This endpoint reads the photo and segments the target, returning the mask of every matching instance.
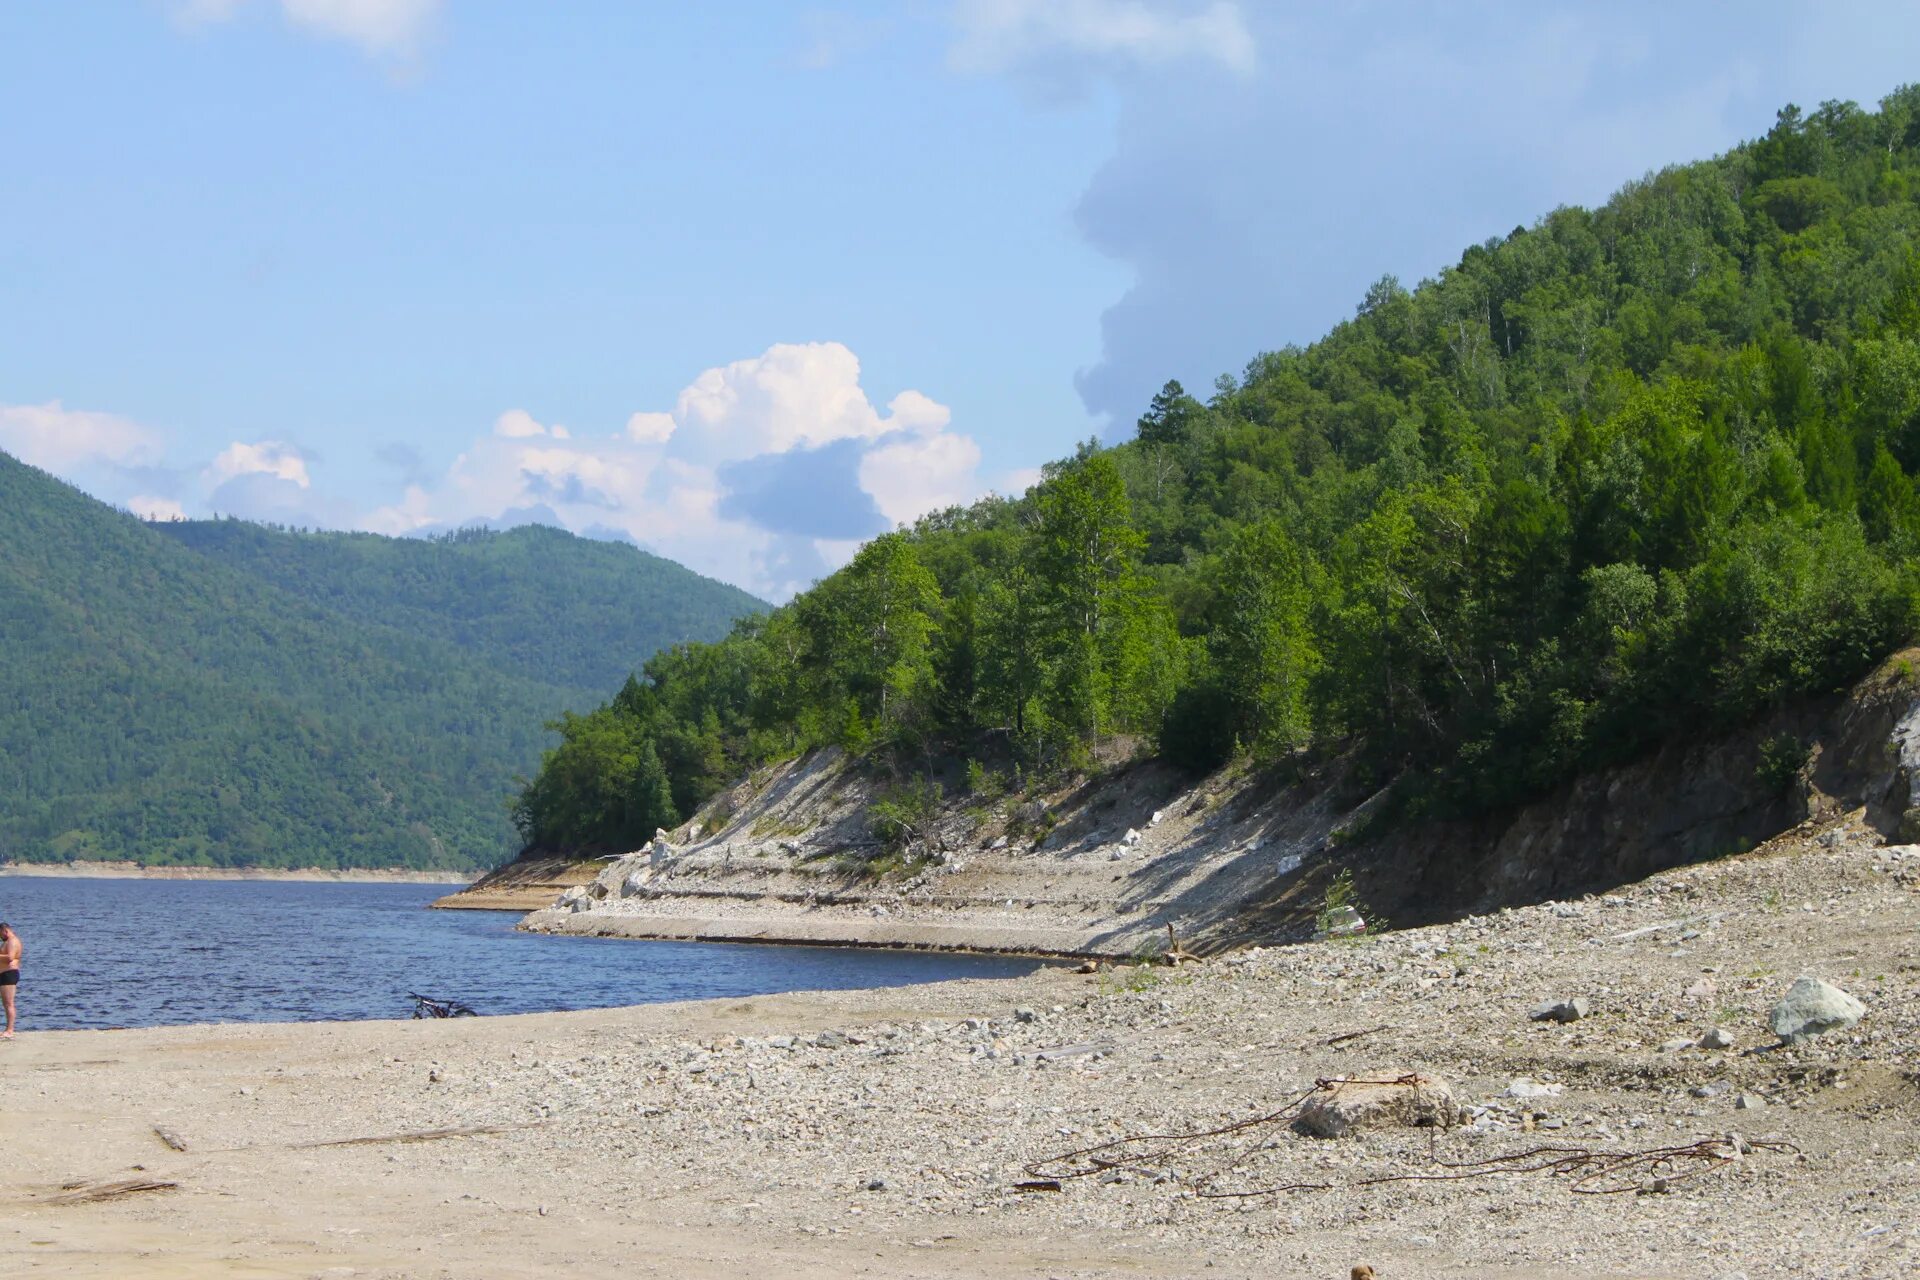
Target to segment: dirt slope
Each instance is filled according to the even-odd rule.
[[[1471,822],[1368,822],[1385,797],[1354,792],[1336,764],[1300,778],[1236,767],[1196,781],[1154,762],[1126,765],[1052,793],[990,800],[960,795],[948,804],[919,851],[930,856],[913,873],[873,877],[860,869],[875,847],[866,816],[879,784],[833,750],[763,770],[716,800],[659,847],[598,864],[543,858],[510,865],[442,905],[537,906],[526,928],[582,935],[826,943],[1120,957],[1165,945],[1170,924],[1182,945],[1199,951],[1306,938],[1335,871],[1352,869],[1364,907],[1402,925],[1589,891],[1732,852],[1856,807],[1881,835],[1914,834],[1920,754],[1920,654],[1909,650],[1844,695],[1795,705],[1732,735],[1671,745],[1636,762],[1583,777],[1515,812]],[[1769,787],[1759,770],[1761,743],[1784,734],[1810,746],[1810,762],[1790,788]]]

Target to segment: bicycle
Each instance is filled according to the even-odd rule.
[[[408,993],[415,1003],[412,1017],[417,1019],[479,1016],[477,1010],[460,1001],[435,998],[412,992]]]

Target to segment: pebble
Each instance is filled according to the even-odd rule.
[[[1568,1000],[1549,999],[1535,1006],[1528,1015],[1531,1021],[1552,1021],[1560,1023],[1570,1023],[1589,1016],[1591,1009],[1590,1002],[1584,997],[1575,997]]]

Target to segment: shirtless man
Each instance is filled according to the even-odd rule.
[[[9,1040],[14,1038],[16,1018],[15,1001],[23,949],[19,936],[5,922],[0,922],[0,1006],[4,1007],[5,1030],[0,1033],[0,1039]]]

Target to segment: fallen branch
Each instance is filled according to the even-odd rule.
[[[479,1125],[414,1131],[294,1144],[297,1149],[304,1149],[396,1143],[417,1143],[451,1138],[499,1134],[530,1126],[522,1125]]]
[[[1413,1172],[1369,1178],[1345,1184],[1349,1189],[1403,1182],[1454,1182],[1499,1175],[1536,1174],[1569,1178],[1573,1194],[1663,1193],[1676,1183],[1735,1164],[1750,1152],[1796,1153],[1798,1149],[1786,1141],[1745,1141],[1734,1135],[1702,1139],[1691,1144],[1612,1152],[1574,1146],[1545,1146],[1477,1161],[1451,1162],[1438,1156],[1434,1130],[1428,1129],[1428,1159],[1441,1172]],[[1295,1119],[1302,1104],[1317,1092],[1339,1084],[1416,1085],[1417,1075],[1380,1080],[1322,1079],[1277,1110],[1211,1129],[1131,1135],[1031,1162],[1023,1168],[1031,1180],[1058,1183],[1121,1169],[1180,1181],[1180,1172],[1169,1167],[1175,1158],[1213,1140],[1274,1128]],[[1196,1198],[1241,1200],[1301,1190],[1332,1190],[1337,1184],[1300,1182],[1223,1190],[1219,1184],[1259,1153],[1273,1149],[1279,1136],[1264,1136],[1184,1183]],[[1375,1028],[1333,1039],[1350,1038],[1386,1028]],[[1033,1183],[1019,1183],[1016,1189],[1033,1189]]]
[[[1297,1046],[1297,1051],[1303,1051],[1314,1048],[1328,1047],[1393,1029],[1390,1023],[1373,1027],[1339,1034],[1319,1040],[1310,1041]]]
[[[1201,958],[1183,948],[1177,940],[1173,923],[1169,921],[1167,925],[1168,942],[1162,958],[1167,965],[1176,966],[1184,962],[1198,963]]]
[[[177,1152],[185,1152],[188,1148],[184,1139],[171,1129],[162,1126],[154,1125],[151,1131],[167,1146]]]
[[[177,1182],[140,1179],[130,1179],[103,1183],[76,1182],[63,1185],[61,1194],[51,1197],[46,1203],[60,1205],[69,1205],[102,1202],[138,1194],[176,1189]]]

